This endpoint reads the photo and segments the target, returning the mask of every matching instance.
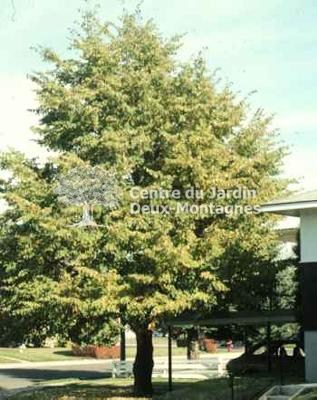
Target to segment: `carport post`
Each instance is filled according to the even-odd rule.
[[[171,391],[173,390],[172,373],[172,328],[169,324],[168,329],[168,385],[169,391]]]
[[[268,372],[270,373],[272,370],[272,354],[271,337],[271,322],[268,322],[267,325],[267,354],[268,360],[267,358],[268,366]]]
[[[244,349],[245,353],[248,353],[248,328],[246,325],[244,328]]]

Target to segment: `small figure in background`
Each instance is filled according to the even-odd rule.
[[[233,346],[233,341],[230,339],[228,339],[226,343],[227,351],[230,352],[233,350],[234,344]]]
[[[282,359],[283,358],[287,356],[287,352],[284,346],[281,346],[280,348],[279,355]]]
[[[293,358],[295,359],[299,359],[303,357],[300,346],[297,343],[293,350]]]

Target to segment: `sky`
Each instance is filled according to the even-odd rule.
[[[317,110],[317,0],[144,0],[140,6],[145,19],[152,18],[165,38],[178,33],[184,34],[183,46],[179,54],[180,59],[189,59],[202,50],[211,71],[218,69],[223,81],[232,82],[233,89],[243,97],[254,91],[249,100],[254,108],[263,108],[266,112],[275,114],[274,127],[280,131],[281,139],[289,146],[290,154],[285,160],[284,176],[298,179],[297,190],[317,190]],[[27,110],[36,107],[36,99],[27,74],[47,68],[32,47],[39,45],[52,47],[62,54],[67,54],[69,32],[78,16],[78,10],[95,1],[83,0],[0,0],[0,150],[14,147],[33,157],[38,156],[43,160],[47,153],[37,145],[30,127],[37,124],[36,116]],[[99,0],[101,17],[106,20],[116,21],[123,9],[134,10],[139,1],[133,0]]]

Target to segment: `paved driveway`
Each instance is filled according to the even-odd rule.
[[[30,363],[16,366],[10,366],[9,368],[5,366],[1,366],[0,371],[0,389],[14,389],[39,384],[44,381],[50,381],[62,379],[98,379],[112,376],[111,375],[111,362],[107,361],[97,361],[88,363],[65,364],[59,363],[52,365],[54,363],[47,363],[45,366],[44,363],[32,363],[32,366]]]

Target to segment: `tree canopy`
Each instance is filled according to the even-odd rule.
[[[102,23],[94,14],[88,13],[83,18],[80,31],[73,34],[68,57],[61,57],[51,49],[42,49],[41,54],[52,68],[30,76],[37,87],[39,125],[35,129],[42,145],[58,152],[60,159],[41,167],[17,154],[3,156],[2,168],[12,171],[14,179],[2,183],[3,194],[10,206],[1,217],[0,257],[2,278],[1,291],[10,295],[2,314],[9,319],[14,315],[31,317],[51,332],[76,333],[75,338],[81,338],[83,333],[105,324],[107,337],[119,315],[136,332],[138,348],[134,369],[136,394],[147,394],[151,392],[152,353],[151,328],[168,318],[190,309],[210,310],[221,304],[231,309],[238,309],[243,294],[252,307],[253,283],[264,273],[277,251],[275,235],[271,233],[272,217],[254,212],[210,213],[174,212],[179,204],[202,205],[206,200],[185,197],[186,191],[193,188],[210,194],[211,188],[230,190],[245,188],[256,190],[256,198],[222,198],[212,200],[220,206],[255,206],[280,194],[287,184],[278,176],[285,151],[270,125],[271,117],[260,110],[253,112],[246,99],[241,99],[226,85],[219,84],[215,75],[211,74],[202,56],[181,63],[176,56],[181,43],[180,36],[165,40],[151,21],[144,22],[138,14],[124,15],[118,24]],[[77,209],[59,204],[54,189],[59,176],[81,163],[102,168],[130,178],[122,187],[123,194],[119,207],[111,210],[97,207],[95,218],[104,228],[95,231],[70,229],[67,225]],[[163,199],[131,198],[132,187],[146,190],[178,190],[181,197]],[[131,212],[131,202],[144,206],[156,206],[156,213]],[[69,307],[69,314],[59,314],[56,304]],[[53,310],[54,318],[49,317],[48,309]],[[169,213],[161,212],[168,206]]]

